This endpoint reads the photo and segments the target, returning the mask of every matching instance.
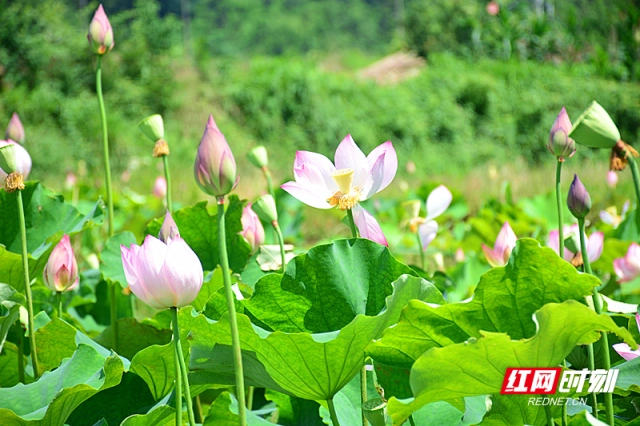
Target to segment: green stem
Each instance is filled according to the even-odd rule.
[[[96,89],[99,105],[102,128],[104,165],[105,169],[105,183],[107,195],[107,201],[108,213],[107,217],[108,229],[108,237],[110,238],[114,235],[113,221],[114,213],[111,174],[109,156],[109,148],[107,122],[102,89],[101,69],[102,55],[98,55],[96,69]],[[118,346],[117,317],[117,311],[115,283],[109,283],[111,297],[110,304],[111,324],[113,332],[112,335],[112,345],[114,352]]]
[[[418,247],[419,252],[420,254],[421,264],[421,268],[425,271],[426,271],[425,264],[425,254],[422,247],[422,240],[420,235],[419,232],[416,232]]]
[[[592,275],[592,272],[586,248],[586,243],[584,219],[578,219],[579,227],[581,248],[583,260],[585,268],[585,272]],[[603,366],[605,370],[609,370],[611,366],[609,349],[608,336],[605,332],[602,332],[601,344],[603,351]],[[613,426],[614,422],[613,400],[612,393],[605,393],[604,398],[607,421],[611,426]],[[597,287],[594,287],[592,292],[594,308],[599,316],[602,312],[602,305]]]
[[[640,179],[640,174],[637,163],[635,159],[631,154],[627,153],[626,157],[629,162],[633,178],[635,191],[636,195],[636,229],[640,232]]]
[[[558,217],[559,247],[559,254],[560,258],[564,259],[564,249],[563,210],[563,206],[561,190],[561,174],[562,166],[563,162],[557,160],[556,169],[556,188],[555,186]]]
[[[565,403],[564,402],[561,408],[561,418],[562,426],[567,426],[568,424],[568,419],[567,404]],[[568,369],[566,360],[567,359],[563,360],[563,367],[564,367],[563,371],[567,370]]]
[[[175,391],[176,413],[176,426],[183,426],[182,415],[182,378],[179,360],[179,355],[178,350],[179,343],[175,344],[175,331],[174,334],[174,357],[175,379]],[[178,334],[178,340],[179,338],[179,332]]]
[[[327,400],[327,402],[333,426],[340,426],[336,410],[334,405],[333,398],[331,398]]]
[[[349,224],[353,239],[358,237],[358,231],[354,220],[353,213],[351,209],[347,209],[347,214],[349,222]]]
[[[182,381],[185,399],[187,404],[188,416],[190,426],[195,426],[195,419],[189,385],[188,378],[188,373],[184,358],[180,339],[178,319],[178,311],[176,307],[171,307],[170,310],[172,315],[173,337],[180,373],[182,377]]]
[[[217,197],[218,209],[218,232],[220,264],[222,270],[226,295],[232,342],[236,389],[236,397],[238,401],[238,409],[239,421],[241,426],[246,426],[246,408],[242,357],[238,327],[234,302],[235,298],[232,287],[228,261],[225,230],[225,200],[224,196]]]
[[[276,233],[280,249],[281,258],[282,266],[282,272],[284,273],[286,266],[286,260],[285,253],[283,236],[281,230],[277,221],[273,221],[272,224]]]
[[[416,426],[415,422],[411,414],[409,417],[409,421],[411,426]]]
[[[361,402],[364,403],[368,400],[367,391],[367,378],[366,361],[365,364],[360,371],[360,378]],[[362,408],[361,412],[362,416],[362,425],[367,426],[368,422],[366,418],[364,410]]]
[[[553,426],[555,425],[552,414],[550,405],[544,405],[544,409],[547,421],[547,425],[549,426]]]
[[[166,207],[169,212],[172,213],[172,209],[171,188],[171,181],[168,161],[168,157],[169,156],[165,155],[161,158],[163,159],[164,172],[166,183]]]
[[[558,220],[559,255],[561,259],[564,259],[564,233],[563,206],[561,188],[561,174],[563,162],[558,159],[556,166],[556,180],[555,185]],[[567,405],[563,404],[561,408],[561,413],[562,425],[566,426],[568,422],[567,415]],[[563,364],[566,370],[566,361],[564,359]]]
[[[588,359],[589,369],[594,372],[595,369],[595,361],[594,348],[592,342],[587,346],[588,354]],[[597,397],[596,393],[591,393],[591,401],[592,413],[594,417],[598,418]]]
[[[204,419],[200,395],[198,395],[193,398],[195,407],[194,409],[194,413],[196,417],[196,422],[202,424],[204,421]]]
[[[19,320],[18,321],[18,335],[17,339],[18,339],[17,343],[18,355],[18,373],[20,383],[25,383],[24,364],[24,330],[23,330]]]
[[[253,400],[255,388],[254,386],[248,386],[247,395],[247,407],[250,412],[252,409],[253,404]]]
[[[18,209],[19,223],[21,235],[22,251],[22,261],[24,281],[27,302],[28,318],[28,325],[30,348],[32,362],[34,373],[34,380],[38,380],[39,374],[35,335],[33,303],[29,273],[28,254],[25,218],[22,191],[18,190],[16,193]]]
[[[275,201],[275,193],[273,185],[272,176],[267,166],[264,166],[262,169],[264,175],[267,182],[267,188],[269,193],[274,199]]]
[[[62,300],[62,292],[56,292],[57,305],[58,309],[58,316],[61,320],[62,318],[63,309]]]
[[[361,402],[364,403],[368,400],[367,392],[366,363],[362,368],[360,372]],[[353,239],[358,237],[358,231],[354,220],[353,213],[351,209],[347,209],[347,214],[352,235]],[[364,411],[362,411],[362,425],[367,426],[368,422],[365,416]],[[332,400],[330,404],[333,404]]]

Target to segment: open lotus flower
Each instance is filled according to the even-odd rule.
[[[629,361],[640,356],[640,347],[636,350],[632,350],[627,343],[619,343],[613,345],[614,350],[623,358],[628,361]],[[640,332],[640,314],[636,313],[635,317],[637,327]]]
[[[337,206],[342,210],[353,209],[359,202],[367,199],[388,186],[395,176],[398,164],[397,156],[392,143],[388,141],[378,146],[366,157],[348,134],[342,141],[336,150],[334,159],[335,165],[326,157],[320,154],[306,151],[297,151],[294,163],[294,180],[281,185],[282,188],[303,203],[319,209],[327,209]]]
[[[180,307],[190,304],[196,297],[202,286],[203,280],[203,272],[201,262],[193,251],[180,236],[178,229],[168,211],[160,233],[160,239],[147,235],[142,246],[133,244],[128,248],[121,244],[121,253],[126,279],[132,292],[145,303],[156,309],[166,309],[172,307]]]
[[[257,214],[253,211],[251,202],[244,207],[241,218],[243,230],[240,234],[249,242],[254,252],[264,243],[265,237],[265,232],[261,222]]]
[[[58,244],[55,247],[51,253],[43,272],[43,281],[46,287],[55,292],[69,291],[77,287],[79,281],[78,268],[73,249],[70,243],[70,236],[65,234]]]
[[[505,222],[502,227],[496,239],[493,250],[484,244],[481,245],[486,258],[490,265],[494,267],[507,265],[511,252],[515,246],[517,238],[508,222]]]
[[[635,242],[630,245],[626,254],[623,258],[616,258],[613,263],[614,265],[614,271],[619,278],[619,282],[629,282],[640,276],[640,246]]]
[[[13,144],[15,148],[14,148],[16,164],[16,171],[21,173],[24,179],[26,180],[31,171],[32,163],[31,158],[27,151],[19,144],[11,140],[0,140],[0,147],[8,145]],[[0,182],[4,180],[7,176],[6,172],[0,168]]]
[[[94,15],[89,27],[88,39],[90,46],[95,54],[102,55],[111,51],[114,46],[114,39],[113,30],[106,14],[103,8],[102,4],[100,4]]]
[[[377,220],[365,209],[358,205],[353,208],[354,221],[361,237],[368,239],[384,246],[388,246],[388,243]]]
[[[13,112],[11,119],[5,133],[5,138],[15,141],[21,144],[24,144],[25,138],[25,133],[24,128],[19,117],[17,113]]]
[[[452,195],[446,186],[440,185],[433,190],[426,199],[426,210],[427,214],[425,218],[418,217],[419,209],[413,209],[409,223],[409,227],[412,233],[419,232],[423,252],[426,249],[435,238],[438,230],[438,224],[434,219],[444,213],[451,203],[452,199]]]
[[[573,245],[579,249],[575,252],[571,251],[565,244],[563,259],[571,263],[575,266],[579,266],[583,264],[582,255],[580,251],[579,228],[578,224],[574,224],[570,226],[565,226],[563,227],[565,239],[572,237],[575,241]],[[604,232],[594,232],[586,238],[586,242],[588,257],[591,264],[600,258],[603,250],[604,236]],[[549,234],[548,246],[553,249],[556,253],[559,253],[559,230],[552,230]]]
[[[623,205],[620,215],[617,214],[617,210],[616,206],[611,206],[601,211],[599,215],[601,220],[605,223],[612,226],[615,229],[620,225],[625,218],[630,206],[630,202],[628,199]]]

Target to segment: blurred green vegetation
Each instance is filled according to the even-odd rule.
[[[253,183],[259,175],[244,158],[249,148],[259,143],[268,146],[277,180],[288,179],[295,149],[315,150],[331,156],[340,140],[349,132],[365,152],[387,140],[393,141],[400,155],[401,177],[409,179],[402,166],[411,159],[419,170],[410,180],[415,182],[434,175],[460,177],[479,169],[519,164],[518,172],[553,162],[544,145],[554,117],[564,104],[574,120],[591,99],[597,99],[614,117],[626,141],[635,144],[640,132],[640,87],[636,84],[639,6],[623,1],[500,1],[498,16],[488,14],[485,1],[405,0],[271,0],[189,0],[192,56],[185,52],[179,0],[105,0],[105,7],[114,28],[116,46],[103,62],[105,93],[114,171],[123,178],[115,187],[130,186],[140,193],[148,193],[159,170],[151,155],[152,145],[137,131],[137,121],[152,113],[164,114],[176,186],[176,201],[185,203],[201,197],[191,179],[192,161],[209,112],[213,113],[235,152],[242,174],[240,191],[253,196],[258,191]],[[66,171],[78,172],[81,159],[93,184],[98,185],[102,177],[102,159],[94,75],[95,59],[87,46],[86,31],[97,2],[50,0],[0,0],[0,116],[5,124],[14,110],[19,113],[27,132],[26,146],[34,160],[32,177],[61,189]],[[362,77],[360,69],[405,46],[426,57],[426,65],[413,77],[396,84],[383,85]],[[606,162],[607,153],[581,149],[572,162],[587,158]]]

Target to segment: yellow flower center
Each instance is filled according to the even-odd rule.
[[[418,228],[421,224],[425,223],[425,218],[415,217],[410,219],[409,226],[411,232],[413,233],[417,232]]]
[[[327,200],[332,206],[337,206],[342,210],[351,209],[357,205],[361,198],[361,189],[357,187],[352,187],[353,182],[354,170],[350,168],[336,170],[331,175],[338,187],[339,190]]]

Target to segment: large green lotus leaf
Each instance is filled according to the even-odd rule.
[[[77,347],[75,338],[78,331],[73,327],[59,318],[55,318],[35,331],[37,353],[39,366],[39,374],[41,375],[46,371],[50,371],[59,366],[64,358],[68,358],[72,356]]]
[[[385,298],[392,293],[391,283],[403,274],[416,275],[409,267],[399,262],[392,256],[387,248],[366,239],[346,239],[311,248],[307,253],[298,256],[288,263],[285,274],[268,274],[256,283],[253,297],[243,302],[251,314],[274,330],[289,332],[303,332],[318,333],[338,330],[350,323],[358,314],[372,316],[378,314],[384,306]]]
[[[81,426],[95,423],[103,417],[109,425],[116,425],[121,423],[126,418],[133,413],[145,413],[156,403],[146,384],[140,377],[131,372],[125,372],[120,383],[115,386],[97,393],[90,398],[86,400],[76,408],[67,420],[67,424],[71,426]]]
[[[121,318],[117,320],[118,342],[118,347],[115,351],[128,359],[132,359],[138,351],[155,344],[167,344],[171,339],[171,330],[159,329],[151,325],[140,323],[132,318]],[[110,325],[99,335],[95,339],[96,342],[107,348],[111,348],[113,336],[113,329]]]
[[[72,235],[94,226],[100,225],[103,220],[103,203],[99,200],[86,215],[81,214],[76,208],[64,201],[63,197],[46,188],[36,181],[28,182],[22,192],[25,211],[25,217],[27,236],[27,246],[29,254],[29,270],[31,278],[40,277],[45,264],[52,249],[57,244],[64,234]],[[24,283],[21,253],[22,249],[19,228],[16,194],[0,191],[0,257],[0,276],[3,282],[15,288],[19,291],[23,291]]]
[[[0,424],[7,425],[49,425],[62,426],[76,407],[100,391],[115,386],[120,382],[123,372],[123,364],[118,356],[113,355],[106,358],[91,347],[86,345],[80,345],[75,353],[54,371],[45,373],[38,381],[27,385],[19,384],[11,388],[0,388]]]
[[[156,426],[167,426],[175,424],[175,412],[174,408],[167,405],[162,405],[144,414],[137,414],[127,417],[121,424],[121,426],[147,426],[151,425]]]
[[[627,361],[613,368],[620,370],[616,384],[616,387],[624,391],[628,390],[640,393],[640,356],[629,361]]]
[[[503,333],[481,332],[481,339],[473,338],[466,342],[455,344],[440,348],[433,348],[417,359],[411,370],[410,384],[415,398],[410,404],[403,404],[393,396],[389,401],[389,409],[394,425],[401,425],[410,414],[427,403],[464,397],[499,393],[507,367],[547,367],[559,365],[576,345],[585,345],[598,340],[602,331],[614,333],[634,347],[636,345],[630,333],[625,329],[617,326],[609,316],[598,315],[586,306],[571,300],[559,304],[550,303],[542,307],[535,315],[539,327],[537,333],[531,338],[512,340],[510,336]],[[521,418],[521,423],[527,423],[528,419]]]
[[[14,386],[20,382],[19,378],[18,363],[19,355],[17,346],[10,342],[6,342],[3,349],[0,353],[0,388],[6,388]],[[23,365],[27,365],[27,359],[23,354]],[[30,380],[31,378],[27,376],[25,379]]]
[[[386,300],[386,309],[375,316],[359,315],[342,329],[333,332],[313,334],[303,333],[269,332],[253,325],[247,316],[238,314],[238,322],[245,359],[245,375],[247,383],[270,388],[305,399],[324,400],[330,398],[352,379],[364,363],[364,349],[369,342],[379,337],[385,328],[397,322],[401,310],[410,299],[417,299],[437,303],[442,303],[442,296],[432,284],[420,278],[404,275],[393,283],[394,292]],[[227,360],[231,357],[225,354],[231,345],[228,319],[226,315],[218,322],[210,321],[203,315],[193,316],[194,308],[184,308],[181,315],[182,330],[189,330],[191,351],[190,365],[194,378],[193,382],[233,383],[233,364]]]
[[[237,426],[239,423],[238,408],[238,403],[234,396],[227,392],[222,392],[216,399],[210,407],[205,419],[203,426]],[[248,411],[246,416],[247,426],[272,426],[277,425],[262,418],[250,411]]]
[[[382,338],[368,347],[367,352],[381,369],[378,377],[388,396],[395,395],[400,398],[408,397],[406,376],[402,371],[407,372],[415,360],[431,347],[440,347],[462,342],[471,337],[480,337],[480,330],[506,333],[514,339],[520,339],[532,336],[537,328],[531,316],[545,304],[570,300],[583,300],[599,282],[594,276],[578,273],[574,267],[559,258],[553,250],[541,247],[537,241],[530,239],[520,239],[517,244],[506,267],[493,268],[482,276],[471,301],[434,306],[417,301],[410,301],[396,326],[384,332]]]
[[[201,202],[195,205],[175,211],[172,215],[179,229],[180,235],[199,257],[204,270],[213,270],[219,263],[218,230],[217,214],[210,214],[207,210],[207,202]],[[226,241],[230,267],[235,273],[243,270],[250,256],[251,248],[249,244],[239,233],[243,228],[240,220],[244,203],[236,195],[230,195],[228,201],[228,205],[225,216]],[[146,232],[152,235],[157,236],[161,227],[164,217],[153,220],[148,226]]]
[[[161,399],[169,393],[173,387],[173,382],[175,378],[175,368],[174,364],[175,358],[175,352],[173,344],[171,342],[165,345],[152,345],[138,352],[133,358],[131,363],[130,370],[138,375],[145,381],[156,401]]]
[[[113,283],[118,283],[122,288],[126,288],[128,284],[126,280],[122,263],[121,250],[121,245],[129,246],[137,242],[134,234],[128,231],[113,235],[108,239],[103,250],[100,254],[100,271],[104,280]]]

